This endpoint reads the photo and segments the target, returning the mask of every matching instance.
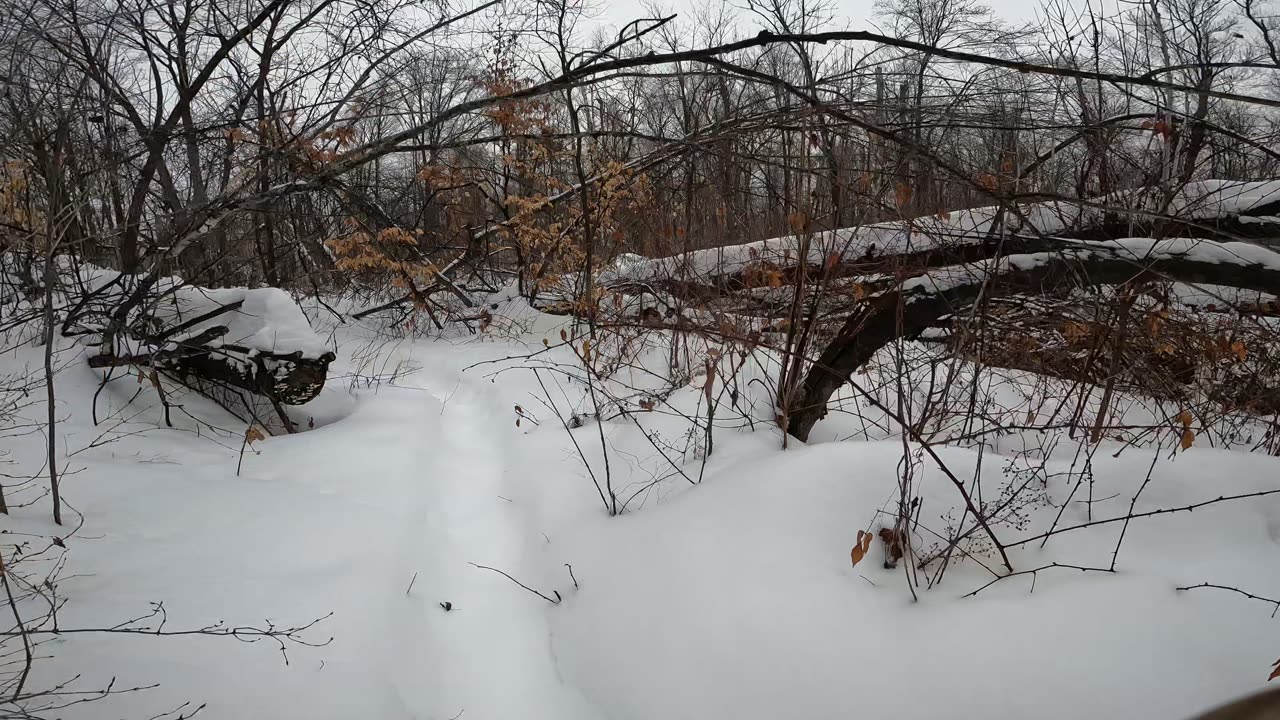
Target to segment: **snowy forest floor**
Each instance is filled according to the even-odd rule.
[[[1176,590],[1207,582],[1280,598],[1280,496],[1266,496],[1129,522],[1113,573],[1055,568],[985,586],[1000,563],[995,553],[954,563],[941,582],[913,599],[903,569],[882,569],[880,549],[852,568],[848,550],[896,499],[905,445],[891,436],[848,439],[850,415],[832,414],[807,446],[781,450],[782,433],[766,422],[717,428],[711,457],[703,458],[682,414],[657,412],[561,425],[590,404],[585,390],[551,364],[575,359],[555,342],[563,318],[537,316],[510,300],[500,310],[528,324],[502,333],[391,340],[348,325],[333,331],[337,359],[324,395],[296,411],[308,431],[257,441],[240,456],[244,425],[192,396],[182,408],[225,434],[176,412],[168,429],[154,394],[129,377],[108,384],[91,410],[100,378],[70,346],[60,353],[57,411],[71,526],[84,522],[67,544],[59,623],[63,628],[113,626],[163,603],[169,630],[216,624],[290,626],[326,618],[304,634],[316,647],[256,643],[201,636],[65,634],[45,645],[33,682],[156,687],[70,708],[64,718],[145,718],[189,701],[215,719],[293,718],[633,720],[893,717],[1182,718],[1263,686],[1280,641],[1272,605],[1211,588]],[[1091,505],[1056,473],[1078,458],[1082,446],[1063,437],[1024,475],[1026,437],[1007,436],[985,448],[938,447],[949,471],[997,496],[1019,477],[1032,477],[1044,489],[996,531],[1010,541],[1062,526],[1124,515],[1147,476],[1137,512],[1280,488],[1278,458],[1197,445],[1185,451],[1104,441],[1093,457]],[[1057,563],[1107,568],[1123,528],[1118,521],[1011,548],[1017,571]],[[960,518],[961,500],[950,480],[927,453],[914,468],[927,526],[940,529]],[[1,521],[12,539],[58,533],[37,483],[10,496],[20,507]],[[35,430],[4,437],[2,471],[15,477],[40,473],[45,436]],[[43,348],[30,344],[0,359],[5,373],[38,367]],[[592,481],[607,475],[626,511],[610,518]],[[696,379],[666,402],[693,415],[703,392]],[[46,410],[34,395],[22,415],[38,421]]]

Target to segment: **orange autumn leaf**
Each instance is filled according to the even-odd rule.
[[[1190,427],[1194,418],[1190,411],[1184,409],[1175,417],[1182,425],[1185,430]]]
[[[1194,444],[1195,434],[1190,428],[1183,430],[1181,438],[1180,445],[1183,450],[1187,450]]]
[[[851,561],[853,566],[856,566],[866,555],[869,550],[873,537],[871,533],[859,530],[857,536],[857,540],[855,545],[851,551]]]
[[[1236,341],[1231,344],[1230,348],[1237,358],[1242,362],[1247,359],[1247,350],[1243,342],[1239,341]]]
[[[998,179],[993,175],[986,172],[981,172],[977,178],[977,182],[985,189],[989,191],[995,191],[998,187]]]

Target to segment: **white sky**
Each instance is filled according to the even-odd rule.
[[[639,0],[595,0],[593,6],[598,22],[617,28],[631,21],[648,15]],[[853,30],[873,30],[872,21],[874,0],[830,0],[834,6],[834,26],[846,25]],[[1011,23],[1033,20],[1040,5],[1040,0],[984,0],[996,16]],[[691,21],[690,13],[693,8],[705,0],[659,0],[662,7],[669,7],[680,16],[676,22]],[[737,13],[742,21],[749,21],[751,14],[743,9]],[[730,1],[740,7],[745,4]]]

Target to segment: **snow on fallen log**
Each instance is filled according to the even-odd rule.
[[[675,279],[688,283],[717,284],[717,279],[738,274],[765,263],[780,267],[821,266],[834,260],[844,262],[960,248],[984,243],[994,228],[1009,236],[1068,236],[1103,232],[1108,215],[1119,216],[1130,229],[1135,216],[1163,215],[1191,222],[1229,223],[1236,229],[1258,226],[1251,236],[1265,229],[1280,232],[1280,224],[1270,220],[1280,209],[1280,181],[1250,182],[1207,180],[1188,184],[1175,194],[1164,213],[1158,187],[1124,191],[1083,203],[1065,200],[1015,204],[1013,212],[1002,212],[999,206],[988,206],[914,218],[814,233],[808,239],[790,235],[751,243],[694,251],[657,260],[626,254],[600,276],[603,284],[649,283]]]
[[[1204,286],[1220,286],[1271,294],[1280,291],[1280,252],[1245,243],[1222,243],[1206,240],[1180,238],[1158,241],[1143,237],[1102,242],[1076,241],[1073,248],[1055,252],[1033,253],[934,269],[874,295],[855,305],[836,334],[811,367],[802,384],[801,397],[789,419],[788,433],[804,441],[815,423],[826,414],[827,400],[882,348],[898,337],[915,337],[941,319],[961,311],[982,297],[990,298],[1016,294],[1045,294],[1057,288],[1114,285],[1151,278]]]
[[[295,355],[301,359],[318,360],[330,352],[324,340],[315,333],[298,305],[288,293],[277,288],[242,288],[214,289],[186,286],[177,289],[169,298],[157,304],[152,315],[168,327],[177,327],[202,317],[208,318],[189,325],[171,340],[178,343],[184,338],[194,337],[214,326],[227,327],[227,332],[210,347],[233,346],[251,355]]]
[[[1237,242],[1222,243],[1204,239],[1182,238],[1155,240],[1148,238],[1129,238],[1111,241],[1075,241],[1058,251],[1012,255],[990,262],[980,262],[940,268],[922,274],[903,283],[899,290],[908,303],[918,297],[922,298],[1018,271],[1031,271],[1043,265],[1072,261],[1084,264],[1092,261],[1117,260],[1131,263],[1135,272],[1147,264],[1172,261],[1185,261],[1191,264],[1228,265],[1243,269],[1258,268],[1280,272],[1280,253],[1260,246]],[[1235,286],[1243,289],[1263,292],[1276,289],[1265,287]]]
[[[274,404],[301,405],[315,398],[324,385],[329,363],[335,358],[323,339],[317,335],[291,295],[277,288],[241,288],[211,289],[186,285],[176,278],[144,279],[120,277],[118,273],[91,267],[84,273],[86,292],[68,319],[68,325],[92,328],[99,339],[98,352],[87,359],[91,367],[137,366],[161,371],[201,391],[237,389],[263,396]]]

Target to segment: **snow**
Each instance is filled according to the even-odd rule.
[[[248,349],[251,355],[259,353],[299,354],[302,359],[317,359],[331,350],[327,341],[316,333],[293,297],[279,288],[233,288],[211,289],[188,284],[176,277],[160,277],[152,290],[155,299],[149,311],[168,328],[238,302],[238,307],[195,324],[170,339],[175,342],[194,337],[214,326],[227,326],[227,334],[207,344],[212,347],[235,345]],[[116,271],[84,264],[75,270],[86,289],[92,291],[119,280],[120,274]],[[119,290],[104,297],[109,302],[120,302],[121,295]],[[128,279],[127,286],[131,289],[135,280]]]
[[[1207,180],[1190,183],[1181,189],[1172,206],[1174,214],[1188,213],[1198,217],[1215,217],[1233,214],[1243,214],[1255,209],[1280,202],[1280,181],[1248,181]]]
[[[821,264],[834,254],[844,260],[860,258],[871,252],[879,256],[980,242],[989,231],[999,208],[991,206],[888,222],[814,233],[806,257],[809,264]],[[694,252],[648,261],[633,255],[601,276],[604,282],[643,282],[666,278],[703,279],[734,273],[760,262],[791,264],[802,254],[801,238],[786,236],[755,242]],[[1061,200],[1017,204],[1016,212],[1006,215],[1007,231],[1014,234],[1051,235],[1101,217],[1101,207],[1124,207],[1153,213],[1160,210],[1159,188],[1120,191],[1108,197],[1094,199],[1090,205]],[[1280,203],[1280,181],[1238,181],[1208,180],[1189,183],[1178,191],[1170,203],[1168,214],[1195,219],[1204,219],[1240,215],[1245,222],[1250,211]]]
[[[211,289],[184,285],[162,302],[160,317],[165,317],[173,324],[234,303],[241,303],[238,308],[195,325],[174,340],[195,336],[208,327],[220,325],[228,327],[228,333],[212,345],[238,345],[254,352],[290,354],[298,351],[303,359],[318,359],[332,348],[316,333],[292,296],[278,288],[245,288]]]
[[[217,622],[294,624],[333,614],[307,635],[325,647],[290,647],[286,666],[276,645],[197,637],[61,636],[32,681],[43,685],[83,672],[83,683],[160,684],[156,689],[67,709],[65,718],[145,717],[188,700],[207,703],[202,719],[295,718],[632,720],[893,717],[1177,718],[1262,687],[1280,641],[1269,607],[1214,590],[1176,591],[1206,581],[1280,597],[1280,577],[1260,570],[1280,561],[1280,495],[1134,521],[1127,531],[1115,574],[1056,569],[1004,581],[965,598],[992,578],[976,560],[955,563],[941,584],[912,601],[902,569],[883,570],[878,546],[856,569],[848,560],[858,530],[877,527],[896,492],[904,446],[892,428],[872,429],[849,413],[855,406],[874,420],[872,406],[845,393],[810,445],[783,450],[761,382],[771,371],[745,366],[741,396],[721,399],[713,453],[706,457],[687,417],[705,417],[703,379],[694,374],[655,409],[567,429],[557,420],[592,408],[573,352],[557,342],[562,322],[505,297],[491,298],[504,337],[391,338],[367,325],[333,328],[332,380],[320,400],[294,410],[316,430],[257,442],[240,457],[242,427],[199,398],[184,397],[184,408],[215,428],[175,413],[173,429],[163,428],[159,404],[126,377],[101,392],[95,426],[89,408],[99,378],[64,348],[58,400],[65,495],[86,524],[68,543],[61,627],[112,625],[163,600],[171,629]],[[1199,444],[1184,453],[1107,441],[1093,458],[1097,500],[1088,508],[1061,477],[1082,446],[1061,437],[1034,482],[1045,486],[1024,519],[997,529],[1009,541],[1043,532],[1064,504],[1062,525],[1124,514],[1155,459],[1154,478],[1137,503],[1139,511],[1276,488],[1280,458]],[[183,313],[243,298],[231,335],[259,349],[310,347],[282,294],[252,290],[202,293]],[[996,436],[984,447],[938,447],[951,472],[996,498],[1043,435]],[[1121,527],[1113,523],[1012,550],[1014,567],[1109,564]],[[941,532],[960,506],[953,484],[926,455],[916,467],[924,527]],[[654,339],[618,383],[651,398],[672,348]],[[45,501],[28,488],[17,495],[39,501],[0,521],[13,533],[54,533]],[[41,471],[42,437],[0,433],[17,474]],[[602,430],[610,446],[609,480],[626,502],[622,516],[606,515],[583,460],[603,479]],[[0,356],[0,376],[39,365],[41,347],[26,346]],[[1116,410],[1139,425],[1174,413],[1119,398]],[[1026,414],[1014,398],[1031,384],[1015,378],[1000,391],[1012,414]],[[561,602],[552,604],[474,562],[492,567]],[[45,410],[37,401],[22,412],[38,420]]]
[[[1248,266],[1257,266],[1272,270],[1280,270],[1280,252],[1253,244],[1238,242],[1219,242],[1210,240],[1189,238],[1177,238],[1157,241],[1147,238],[1129,238],[1112,241],[1101,241],[1094,243],[1080,243],[1082,247],[1095,248],[1099,251],[1113,251],[1122,256],[1136,260],[1165,259],[1184,259],[1199,262]]]
[[[1170,287],[1170,296],[1187,307],[1205,307],[1211,305],[1216,307],[1248,305],[1254,305],[1275,301],[1275,295],[1261,292],[1214,285],[1191,285],[1183,283],[1173,283]]]
[[[1075,241],[1059,252],[1030,253],[934,269],[903,282],[900,287],[904,296],[924,297],[980,283],[989,277],[1016,270],[1027,271],[1056,260],[1074,260],[1082,262],[1097,258],[1118,257],[1139,264],[1145,261],[1180,259],[1204,263],[1234,265],[1280,271],[1280,252],[1252,244],[1237,242],[1219,242],[1205,239],[1183,238],[1156,240],[1149,238],[1126,238],[1106,241]]]
[[[900,442],[828,444],[729,467],[680,502],[615,523],[597,519],[577,541],[587,551],[575,566],[584,584],[556,625],[562,664],[600,705],[627,709],[614,717],[645,718],[909,717],[1079,718],[1088,717],[1182,718],[1217,694],[1247,691],[1258,680],[1239,673],[1233,652],[1256,646],[1260,618],[1243,607],[1224,613],[1220,598],[1174,594],[1174,578],[1249,573],[1219,553],[1224,543],[1273,544],[1260,517],[1226,511],[1198,523],[1228,533],[1206,547],[1179,538],[1183,523],[1144,527],[1127,564],[1160,571],[1091,578],[1067,569],[1043,574],[1028,595],[1029,578],[1012,580],[969,599],[956,597],[979,584],[973,575],[948,579],[914,606],[903,587],[902,572],[847,567],[852,531],[866,526],[891,489],[875,479],[893,476],[903,450]],[[1103,480],[1110,489],[1140,481],[1145,468],[1137,460],[1107,465]],[[925,505],[951,502],[946,479],[934,472],[925,478]],[[1083,540],[1095,558],[1108,555],[1115,530]],[[1073,556],[1053,548],[1022,557],[1028,567]],[[967,451],[947,451],[943,456],[954,469],[972,469],[976,456]],[[1208,464],[1229,454],[1207,452],[1187,465]],[[1223,478],[1227,486],[1257,487],[1267,482]],[[1192,477],[1181,472],[1164,487],[1168,493]],[[1265,665],[1275,653],[1259,647],[1255,660]],[[1243,526],[1221,527],[1234,515]]]

